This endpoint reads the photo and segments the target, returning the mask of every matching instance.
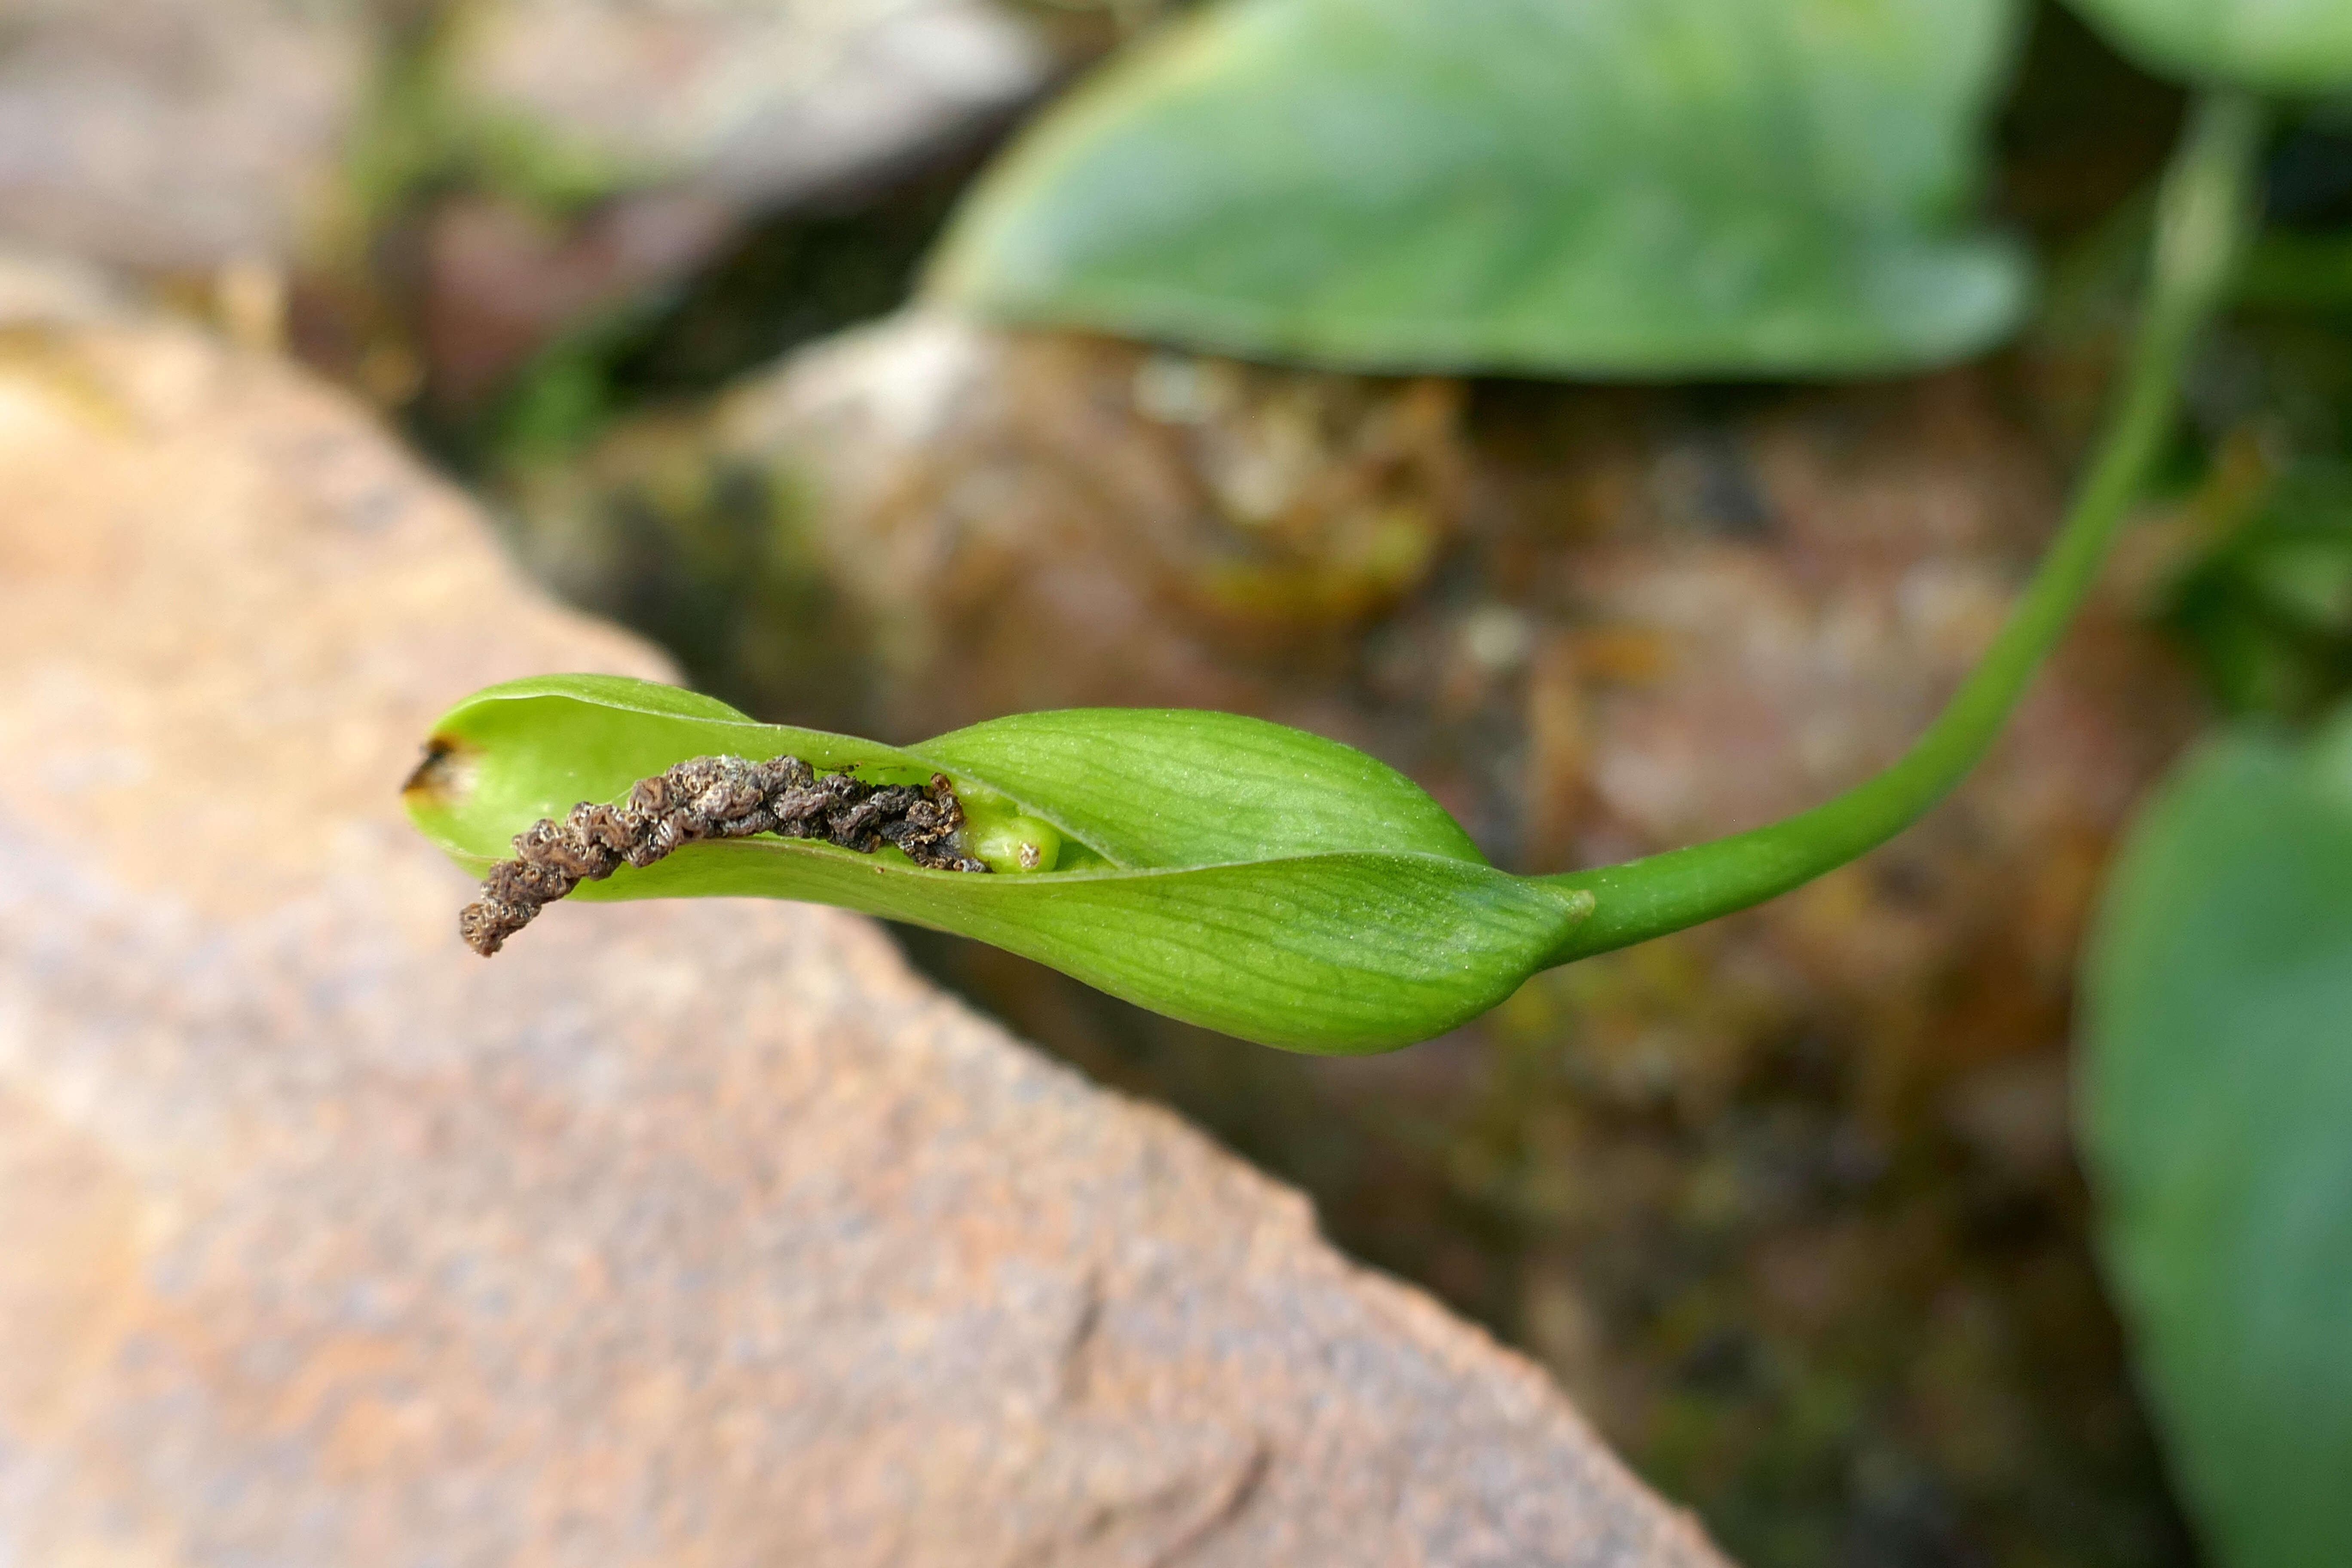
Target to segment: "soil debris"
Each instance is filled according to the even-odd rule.
[[[948,777],[935,773],[927,786],[867,784],[843,771],[820,776],[803,760],[786,754],[763,763],[725,755],[693,758],[635,784],[622,805],[579,803],[564,819],[543,818],[512,840],[517,857],[493,866],[478,900],[460,912],[459,932],[468,946],[485,957],[495,953],[547,904],[569,895],[583,880],[603,879],[624,863],[644,868],[688,843],[772,832],[784,837],[819,838],[866,854],[894,844],[919,867],[986,873],[988,864],[960,853],[955,839],[965,820]]]

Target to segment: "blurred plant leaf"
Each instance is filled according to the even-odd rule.
[[[1835,374],[1930,364],[1981,350],[2013,326],[2027,289],[2017,248],[1969,226],[1983,121],[2011,58],[2015,16],[2006,0],[1231,0],[1147,39],[1058,106],[985,177],[951,230],[931,276],[935,291],[992,315],[1358,367],[1633,375]]]
[[[689,845],[655,865],[582,886],[578,899],[758,895],[830,903],[974,937],[1052,965],[1101,989],[1176,1017],[1270,1045],[1333,1054],[1380,1050],[1426,1038],[1488,1010],[1544,963],[1591,900],[1489,868],[1456,823],[1406,778],[1339,743],[1242,716],[1192,711],[1099,710],[1016,716],[902,749],[818,731],[760,724],[712,699],[611,677],[565,676],[516,682],[476,694],[445,715],[406,800],[414,821],[459,863],[478,875],[534,820],[625,795],[632,783],[695,754],[796,755],[823,770],[854,768],[867,782],[920,782],[938,770],[952,778],[979,839],[1000,819],[1047,823],[1064,838],[1055,870],[988,875],[922,870],[889,848],[869,856],[814,841],[762,837]]]
[[[2107,898],[2086,973],[2088,1058],[2079,1109],[2102,1206],[2103,1247],[2178,1476],[2220,1562],[2232,1568],[2289,1568],[2352,1561],[2352,710],[2305,750],[2250,731],[2206,745],[2159,794],[2136,827]]]
[[[2171,587],[2166,622],[2189,642],[2221,704],[2232,713],[2310,721],[2352,691],[2352,469],[2306,462],[2271,482],[2248,519],[2227,533]]]
[[[2352,6],[2344,0],[2073,0],[2076,7],[2126,53],[2159,74],[2198,81],[2286,94],[2323,93],[2352,85]]]
[[[2250,253],[2239,296],[2242,303],[2263,307],[2338,311],[2352,307],[2352,235],[2309,235],[2274,232],[2265,236]]]

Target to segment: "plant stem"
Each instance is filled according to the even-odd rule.
[[[2263,131],[2261,105],[2242,94],[2214,93],[2199,101],[2161,186],[2148,292],[2109,425],[2050,550],[1993,643],[1936,721],[1906,754],[1887,769],[1818,807],[1760,828],[1617,866],[1542,878],[1562,892],[1590,891],[1596,904],[1550,961],[1556,964],[1647,940],[1762,902],[1854,859],[1907,827],[1954,787],[1989,750],[2043,658],[2059,640],[2094,583],[2109,544],[2174,426],[2181,372],[2195,338],[2222,295],[2252,227],[2252,177]]]

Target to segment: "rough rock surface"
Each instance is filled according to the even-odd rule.
[[[451,922],[467,883],[404,827],[395,791],[438,707],[481,682],[552,668],[660,671],[642,645],[544,605],[499,559],[478,517],[329,393],[184,331],[101,318],[89,295],[15,271],[0,281],[0,1561],[27,1564],[1425,1563],[1689,1565],[1718,1562],[1694,1527],[1631,1481],[1539,1373],[1414,1293],[1346,1264],[1316,1237],[1307,1206],[1178,1124],[1050,1067],[910,975],[870,923],[819,908],[724,902],[566,910],[492,964],[462,951]]]

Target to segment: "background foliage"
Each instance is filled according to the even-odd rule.
[[[2007,0],[1637,0],[1566,6],[1550,0],[1250,0],[1214,7],[1134,49],[1049,115],[983,181],[947,240],[935,277],[943,296],[993,313],[1350,366],[1646,375],[1859,372],[1938,362],[1984,347],[2014,328],[2026,293],[2022,257],[1971,222],[1985,117],[2009,68],[2017,20]]]
[[[2352,713],[2300,748],[2257,730],[2210,742],[2150,804],[2117,870],[2088,974],[2084,1130],[2106,1212],[2105,1243],[2180,1472],[2224,1562],[2252,1564],[2319,1563],[2352,1556],[2352,1510],[2344,1503],[2344,1478],[2352,1472],[2352,1360],[2344,1326],[2352,1289],[2352,1145],[2345,1131],[2352,1097]]]

